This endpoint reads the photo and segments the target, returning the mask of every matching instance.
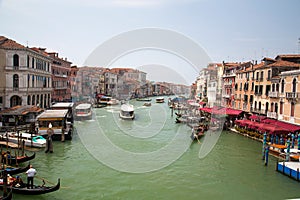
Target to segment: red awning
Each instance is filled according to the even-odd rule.
[[[289,130],[285,128],[272,124],[263,124],[258,130],[263,132],[265,131],[271,134],[288,134],[289,132]]]
[[[264,123],[276,125],[276,126],[284,128],[290,131],[291,132],[293,132],[300,131],[300,126],[293,124],[292,124],[285,122],[280,121],[273,119],[266,119],[262,121]]]
[[[246,126],[246,123],[248,122],[245,122],[250,120],[235,120],[234,123],[240,126]]]
[[[205,107],[203,108],[199,108],[199,110],[209,113],[211,113],[212,109],[212,108]]]
[[[209,108],[200,108],[201,111],[202,109],[202,111],[217,115],[240,115],[243,111],[230,108],[228,108],[213,106],[215,107]]]
[[[226,110],[226,114],[229,115],[240,115],[243,111],[242,110],[238,110],[230,108],[227,108]]]

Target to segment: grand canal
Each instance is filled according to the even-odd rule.
[[[95,155],[98,150],[96,146],[92,147],[86,145],[85,137],[97,137],[97,127],[106,133],[107,138],[125,150],[133,152],[150,152],[161,148],[174,138],[183,142],[189,137],[190,129],[181,124],[175,124],[175,114],[172,118],[166,104],[160,105],[161,113],[156,112],[149,114],[157,106],[153,100],[152,107],[143,107],[141,102],[131,101],[135,105],[136,119],[132,121],[122,121],[118,119],[118,107],[110,107],[94,109],[95,113],[93,120],[75,123],[77,131],[74,136],[72,141],[60,142],[54,142],[54,154],[46,154],[42,151],[37,152],[36,158],[31,162],[38,171],[38,176],[34,181],[41,184],[40,177],[44,177],[48,183],[56,184],[57,178],[61,178],[61,187],[59,191],[39,196],[28,196],[14,195],[14,199],[26,200],[39,199],[87,199],[206,199],[285,199],[299,197],[299,183],[275,171],[276,158],[271,158],[267,167],[263,163],[261,157],[261,143],[246,138],[230,132],[223,132],[211,152],[204,159],[199,159],[198,155],[201,144],[193,142],[182,155],[172,163],[161,169],[143,173],[134,173],[122,172],[109,166]],[[147,129],[150,123],[156,123],[152,117],[159,114],[165,121],[162,128],[158,130],[149,129],[159,133],[147,138],[138,138],[123,133],[137,127]],[[126,164],[116,156],[119,166],[126,171]],[[176,137],[174,133],[179,131],[183,137]],[[145,134],[151,134],[150,130],[145,130]],[[26,179],[23,173],[22,178]]]

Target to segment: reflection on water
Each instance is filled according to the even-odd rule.
[[[299,183],[275,171],[275,159],[271,158],[267,168],[261,160],[261,144],[257,142],[232,133],[223,132],[213,150],[204,159],[199,159],[198,155],[201,144],[193,143],[182,156],[166,168],[153,172],[138,174],[125,173],[114,170],[104,165],[98,161],[84,148],[76,132],[72,141],[60,142],[54,142],[54,154],[46,154],[42,151],[38,152],[35,160],[31,162],[37,170],[39,177],[44,177],[49,183],[55,183],[60,176],[62,187],[59,191],[39,196],[30,196],[14,195],[14,199],[50,199],[115,199],[282,199],[299,197]],[[135,109],[139,118],[133,121],[123,121],[118,119],[118,107],[106,109],[95,109],[95,120],[76,122],[76,129],[84,130],[84,134],[91,134],[90,127],[98,122],[109,132],[107,136],[112,142],[117,142],[124,148],[133,151],[152,151],[167,144],[175,135],[174,130],[183,125],[174,123],[175,115],[172,119],[169,112],[166,116],[166,123],[163,131],[148,138],[135,138],[136,136],[126,134],[126,128],[130,129],[135,123],[141,127],[147,125],[151,119],[144,111],[150,108]],[[36,178],[35,183],[41,183],[40,179]],[[132,102],[139,108],[139,102]],[[190,130],[181,133],[188,135]],[[116,120],[120,127],[115,126]],[[27,178],[22,174],[23,180]]]

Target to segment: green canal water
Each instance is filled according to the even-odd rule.
[[[42,151],[37,152],[36,158],[31,162],[38,171],[38,176],[34,183],[41,183],[39,177],[44,177],[49,183],[56,184],[57,178],[61,178],[61,189],[55,192],[38,196],[30,196],[14,195],[13,199],[28,200],[38,199],[43,200],[84,199],[88,200],[101,199],[210,199],[284,199],[300,197],[299,183],[275,171],[276,160],[271,156],[268,167],[264,166],[261,157],[261,143],[252,140],[231,132],[222,132],[219,139],[213,149],[206,157],[199,159],[199,152],[202,143],[193,142],[180,157],[170,164],[161,169],[142,173],[123,172],[115,168],[127,170],[128,164],[117,156],[109,158],[116,161],[117,166],[112,168],[103,163],[96,154],[98,146],[87,146],[85,138],[94,138],[97,143],[97,133],[99,126],[110,141],[128,152],[142,153],[155,151],[162,148],[174,138],[184,143],[189,136],[191,130],[182,124],[175,124],[175,114],[172,118],[166,104],[156,106],[153,100],[152,107],[142,107],[142,102],[132,102],[135,106],[136,119],[132,121],[125,121],[118,119],[119,106],[94,109],[94,120],[74,123],[77,130],[72,141],[60,142],[54,142],[54,154],[46,154]],[[150,135],[152,130],[158,133],[147,138],[138,138],[126,134],[135,129],[144,129],[146,134]],[[161,125],[152,117],[163,118],[164,122],[161,128],[156,130],[148,124]],[[103,147],[99,155],[110,155]],[[157,163],[162,162],[158,159],[163,159],[169,154],[157,158]],[[175,137],[175,131],[180,137]],[[155,106],[162,111],[155,110]],[[22,178],[26,180],[24,173]],[[133,163],[131,170],[135,167]],[[99,145],[103,145],[100,140]]]

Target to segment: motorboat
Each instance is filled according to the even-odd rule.
[[[129,119],[133,120],[135,118],[134,109],[133,105],[129,104],[122,104],[121,106],[120,115],[119,113],[120,118],[125,119]]]
[[[33,134],[20,132],[19,134],[14,132],[7,132],[7,134],[4,134],[2,135],[3,139],[8,140],[8,141],[13,143],[22,145],[23,140],[25,146],[33,147],[44,148],[46,145],[46,139],[43,137],[42,136]]]
[[[156,99],[156,103],[164,103],[164,97],[159,97],[157,98]]]
[[[75,120],[88,120],[92,119],[92,104],[88,103],[84,103],[77,105],[75,108]]]
[[[118,105],[119,104],[119,100],[112,98],[107,102],[107,105]]]

